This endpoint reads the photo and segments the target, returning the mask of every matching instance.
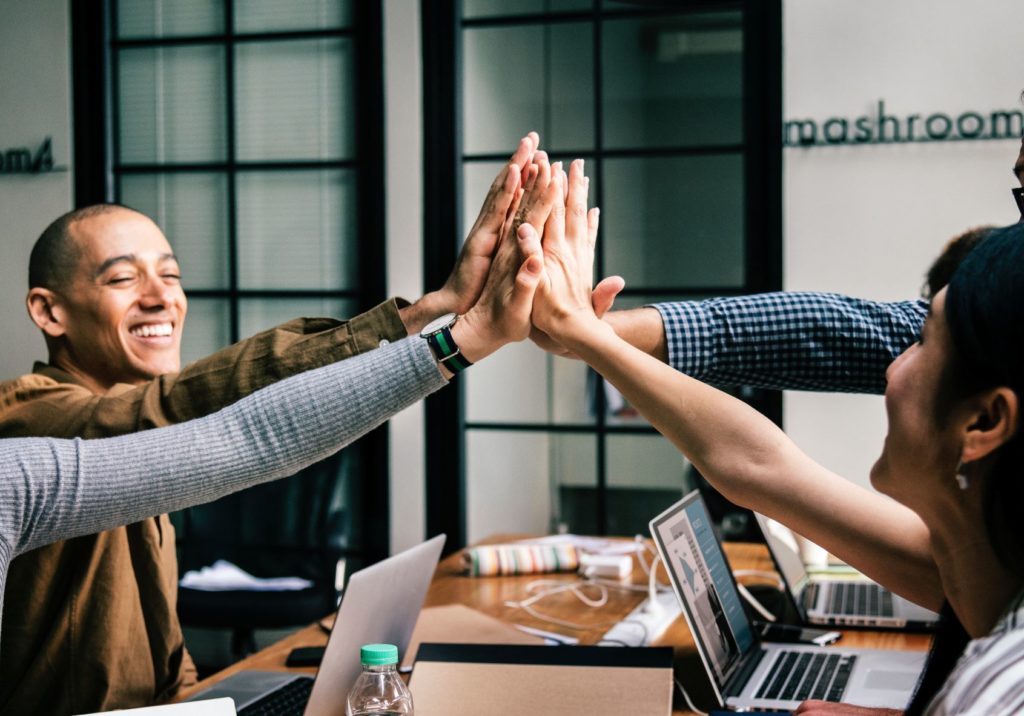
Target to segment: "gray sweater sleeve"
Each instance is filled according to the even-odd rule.
[[[333,453],[446,384],[425,340],[409,338],[352,358],[275,383],[208,417],[169,427],[101,440],[31,438],[0,440],[0,611],[9,563],[16,555],[54,541],[97,532],[155,515],[207,502],[254,484],[286,476]]]

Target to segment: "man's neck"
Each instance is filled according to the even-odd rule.
[[[118,381],[101,378],[79,367],[73,360],[69,360],[64,354],[51,352],[48,361],[49,365],[67,374],[77,384],[98,395],[106,392],[118,382],[130,383],[133,381]]]

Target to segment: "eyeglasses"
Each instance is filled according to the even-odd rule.
[[[1011,189],[1013,196],[1021,216],[1020,221],[1024,223],[1024,187],[1020,187]]]

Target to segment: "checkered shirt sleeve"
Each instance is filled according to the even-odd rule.
[[[669,364],[680,371],[714,385],[740,385],[762,388],[867,393],[884,393],[885,371],[889,364],[917,339],[927,311],[927,303],[921,300],[889,303],[873,302],[835,294],[811,292],[779,292],[687,302],[653,304],[661,314],[666,336]]]

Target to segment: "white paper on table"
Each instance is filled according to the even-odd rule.
[[[218,698],[207,700],[185,703],[109,711],[104,713],[128,713],[139,716],[236,716],[236,708],[232,698]],[[84,716],[102,716],[98,713],[81,715]]]
[[[200,591],[233,591],[237,590],[258,591],[296,591],[313,587],[313,581],[297,577],[259,578],[252,575],[227,560],[216,560],[213,565],[186,572],[179,581],[179,586]]]

